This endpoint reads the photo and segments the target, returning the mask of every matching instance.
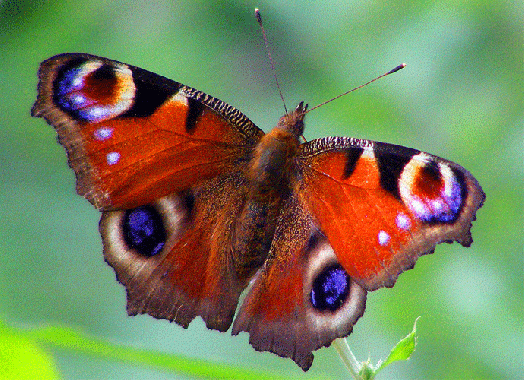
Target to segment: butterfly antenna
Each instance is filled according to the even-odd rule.
[[[406,67],[406,63],[402,63],[391,70],[365,83],[361,85],[343,93],[337,96],[317,105],[307,110],[305,113],[307,113],[313,110],[333,101],[352,92],[362,88],[376,81],[377,80],[386,76],[394,73]]]
[[[263,27],[261,14],[258,8],[255,8],[255,15],[262,32],[265,45],[268,56],[273,74],[276,84],[278,90],[284,106],[285,111],[286,115],[288,112],[282,92],[279,83],[276,73],[274,62],[272,58],[271,52],[269,44],[264,27]]]

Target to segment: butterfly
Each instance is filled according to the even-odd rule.
[[[76,175],[76,190],[102,212],[99,228],[103,243],[104,257],[126,289],[128,315],[145,314],[173,321],[185,328],[199,315],[208,328],[226,332],[232,325],[232,335],[248,331],[250,344],[258,351],[268,351],[291,359],[306,372],[312,364],[314,351],[350,334],[354,325],[364,312],[367,292],[393,286],[400,273],[413,267],[418,257],[433,252],[437,243],[456,241],[466,247],[472,243],[470,227],[486,197],[477,181],[463,166],[418,150],[395,145],[346,137],[326,137],[303,143],[304,119],[308,107],[302,103],[282,117],[267,135],[239,110],[205,93],[145,70],[102,57],[77,53],[56,55],[40,64],[38,94],[31,116],[42,117],[54,127]],[[238,297],[247,292],[240,306]]]

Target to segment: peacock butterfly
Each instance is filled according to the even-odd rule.
[[[328,137],[301,143],[307,106],[302,103],[281,118],[275,128],[266,134],[241,112],[220,100],[192,88],[134,66],[87,54],[61,54],[42,62],[39,73],[38,97],[31,115],[45,118],[56,130],[77,178],[77,191],[102,212],[100,227],[106,261],[114,268],[117,278],[127,289],[127,312],[131,315],[145,313],[186,326],[199,315],[210,329],[225,331],[232,325],[232,335],[248,331],[253,348],[293,359],[304,371],[310,369],[314,351],[349,333],[364,311],[367,291],[393,286],[400,272],[412,268],[419,256],[433,252],[437,243],[456,241],[467,247],[472,243],[470,225],[486,197],[476,179],[466,170],[453,162],[413,149],[385,143],[345,137]],[[251,284],[249,289],[235,317],[239,296]]]

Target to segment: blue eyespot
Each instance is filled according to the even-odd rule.
[[[142,255],[148,257],[154,256],[160,252],[164,246],[167,236],[162,218],[158,211],[153,206],[143,206],[126,211],[123,222],[123,231],[124,239],[129,248],[133,249]]]
[[[333,312],[339,309],[344,303],[349,295],[350,283],[350,277],[342,267],[340,264],[333,264],[323,269],[314,280],[310,296],[311,302],[314,308],[320,311],[329,311]]]

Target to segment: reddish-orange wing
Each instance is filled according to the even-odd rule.
[[[204,180],[232,171],[248,159],[250,151],[263,134],[249,119],[232,107],[196,90],[142,69],[88,54],[63,54],[51,58],[42,63],[39,74],[39,96],[32,111],[32,115],[43,117],[56,128],[60,142],[67,150],[70,165],[76,173],[78,193],[90,200],[97,208],[105,210],[130,208],[149,203],[163,196],[183,190]]]
[[[468,171],[456,164],[429,154],[395,145],[348,138],[326,138],[305,144],[300,155],[301,179],[297,186],[300,197],[327,236],[341,262],[351,277],[370,291],[382,286],[393,286],[398,274],[413,265],[418,256],[432,252],[436,244],[446,241],[457,241],[466,247],[471,244],[470,226],[476,211],[481,206],[485,196],[477,181]]]

